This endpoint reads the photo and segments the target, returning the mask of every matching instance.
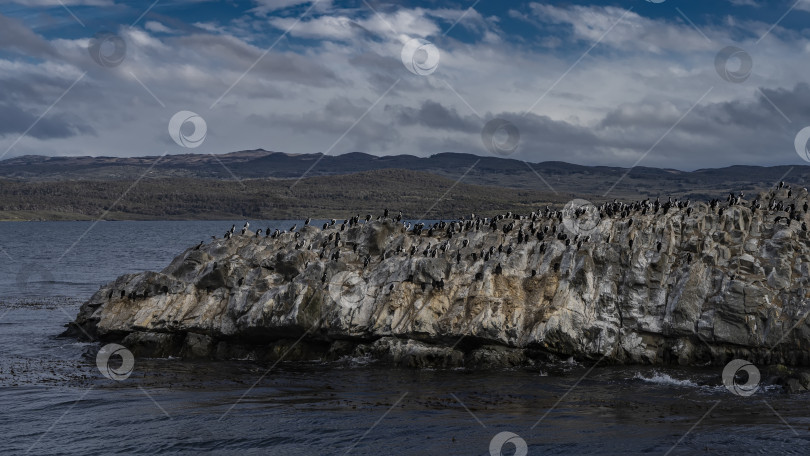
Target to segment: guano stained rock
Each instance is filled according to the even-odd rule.
[[[647,201],[593,205],[570,204],[561,210],[543,209],[524,215],[506,214],[490,219],[471,217],[407,230],[399,218],[379,217],[366,221],[359,216],[321,228],[308,225],[297,231],[256,237],[252,231],[185,250],[162,271],[129,274],[105,285],[84,305],[66,333],[124,343],[137,355],[266,359],[333,359],[343,356],[368,356],[406,366],[485,367],[530,365],[546,359],[563,357],[614,363],[689,364],[721,363],[741,357],[760,364],[810,365],[810,327],[806,320],[810,307],[810,238],[806,229],[806,189],[792,197],[782,188],[749,201],[730,195],[725,202],[700,203]]]

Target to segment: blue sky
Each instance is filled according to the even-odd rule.
[[[361,151],[379,155],[410,154],[424,156],[446,151],[491,154],[481,139],[484,126],[496,117],[512,123],[520,135],[517,148],[500,154],[533,162],[559,160],[588,165],[655,166],[689,170],[738,164],[804,164],[793,146],[797,132],[810,124],[810,92],[806,75],[810,66],[810,0],[625,1],[497,2],[490,0],[446,2],[310,1],[293,0],[211,1],[20,0],[0,2],[0,153],[5,158],[24,154],[137,156],[182,153],[221,153],[255,148],[296,153]],[[183,110],[205,120],[206,136],[191,149],[167,130],[171,117]],[[435,56],[428,70],[409,69],[403,49],[417,62]],[[93,49],[110,52],[123,45],[116,63],[92,57]],[[187,121],[180,135],[192,135],[194,127]]]

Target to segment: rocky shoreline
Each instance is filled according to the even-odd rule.
[[[102,287],[80,310],[65,335],[119,342],[138,356],[268,360],[335,359],[345,356],[368,356],[402,366],[478,368],[533,365],[562,357],[605,363],[719,365],[738,357],[760,364],[810,365],[810,327],[806,320],[810,306],[810,236],[807,231],[807,191],[781,188],[745,200],[737,194],[711,204],[672,200],[605,203],[598,206],[576,199],[563,208],[541,208],[530,214],[503,214],[490,220],[472,215],[442,224],[406,226],[400,216],[356,217],[316,227],[308,225],[283,232],[245,231],[187,249],[162,271],[128,274]]]

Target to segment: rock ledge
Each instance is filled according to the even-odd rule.
[[[261,236],[249,231],[186,250],[162,271],[125,275],[106,285],[84,304],[66,334],[120,342],[138,355],[234,359],[335,359],[345,356],[369,356],[406,366],[485,367],[529,365],[558,357],[617,363],[674,364],[721,364],[736,357],[763,364],[810,365],[810,328],[806,320],[810,306],[810,238],[806,229],[806,189],[797,196],[783,188],[747,201],[733,196],[713,204],[677,202],[612,203],[597,207],[576,200],[560,210],[545,209],[521,216],[507,213],[494,219],[470,218],[410,229],[388,215],[368,221],[355,217],[345,222]]]

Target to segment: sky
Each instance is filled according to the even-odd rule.
[[[810,111],[810,0],[661,0],[526,2],[485,0],[380,2],[375,0],[346,1],[260,0],[232,1],[178,0],[0,0],[0,158],[32,154],[54,156],[149,156],[185,153],[217,154],[258,148],[291,153],[349,153],[432,155],[449,151],[514,158],[531,162],[558,161],[587,165],[664,167],[685,170],[741,165],[807,164]]]

